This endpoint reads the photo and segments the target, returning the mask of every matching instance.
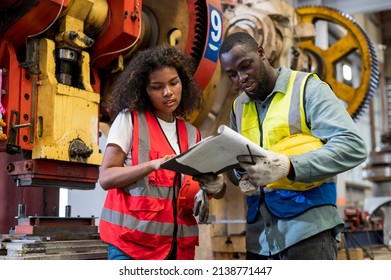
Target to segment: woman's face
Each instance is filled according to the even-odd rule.
[[[156,116],[161,119],[168,122],[172,122],[174,120],[173,113],[179,105],[181,100],[182,92],[182,83],[180,79],[177,70],[174,68],[167,67],[151,72],[149,76],[149,80],[146,89],[152,105],[152,109]]]

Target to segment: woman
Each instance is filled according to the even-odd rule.
[[[194,199],[196,199],[195,209],[204,202],[205,193],[220,198],[224,192],[225,184],[222,175],[204,176],[194,181],[191,177],[160,169],[162,163],[176,154],[182,153],[200,140],[200,133],[194,126],[185,121],[190,114],[202,106],[202,93],[194,78],[194,68],[191,60],[185,53],[171,46],[161,46],[138,52],[119,76],[114,85],[108,108],[111,116],[114,120],[109,131],[106,148],[100,171],[99,182],[103,189],[108,190],[105,203],[100,220],[100,229],[101,239],[109,244],[108,259],[194,259],[195,248],[198,244],[198,225],[193,213]],[[200,182],[204,189],[200,191]]]

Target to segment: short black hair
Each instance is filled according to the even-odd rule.
[[[236,32],[229,35],[224,39],[219,51],[219,55],[228,52],[234,47],[238,45],[243,45],[247,46],[250,51],[257,51],[258,49],[258,44],[256,40],[249,34],[245,32]]]

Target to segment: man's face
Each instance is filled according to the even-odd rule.
[[[255,51],[250,51],[243,45],[234,46],[230,51],[220,54],[220,62],[223,70],[234,85],[247,93],[252,98],[256,98],[260,99],[264,98],[267,94],[265,87],[266,87],[268,79],[267,71],[262,59],[261,58],[259,53]]]

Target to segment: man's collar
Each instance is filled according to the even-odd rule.
[[[281,73],[276,81],[276,83],[272,93],[279,92],[283,93],[284,94],[286,93],[290,77],[292,70],[284,66],[283,66],[278,69],[278,71]]]

